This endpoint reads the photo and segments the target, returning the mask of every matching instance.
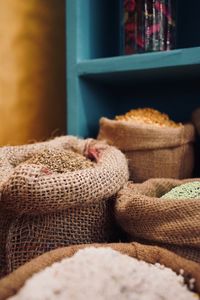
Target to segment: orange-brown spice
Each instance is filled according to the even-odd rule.
[[[170,119],[168,115],[160,112],[157,110],[150,108],[137,108],[139,109],[135,109],[131,110],[125,114],[123,115],[117,116],[116,115],[115,120],[122,121],[134,122],[137,121],[149,124],[154,124],[162,126],[171,127],[178,127],[182,126],[182,123],[177,123]]]

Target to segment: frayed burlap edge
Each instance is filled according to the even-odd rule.
[[[104,143],[91,139],[83,140],[70,136],[66,136],[47,142],[16,147],[3,147],[0,151],[0,207],[21,215],[25,213],[36,214],[49,213],[70,208],[75,206],[98,201],[113,196],[128,179],[129,175],[127,162],[125,156],[119,150]],[[64,173],[60,174],[50,173],[42,166],[32,164],[20,163],[35,153],[50,147],[55,147],[63,149],[72,149],[81,153],[89,157],[93,155],[97,162],[95,167],[77,171]]]
[[[193,125],[189,123],[179,127],[175,128],[150,124],[146,124],[141,122],[131,122],[111,120],[104,117],[100,119],[100,127],[98,137],[99,140],[105,140],[109,144],[118,148],[122,151],[146,150],[155,149],[172,148],[180,146],[189,143],[193,142],[195,139],[195,129]]]

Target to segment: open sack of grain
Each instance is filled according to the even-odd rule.
[[[122,116],[117,116],[115,120],[111,120],[106,118],[100,118],[100,127],[98,139],[107,141],[111,145],[115,146],[121,150],[126,156],[129,162],[129,167],[131,179],[136,182],[142,182],[151,178],[173,178],[180,179],[193,177],[192,176],[194,165],[194,153],[193,144],[195,137],[195,132],[193,124],[185,124],[185,125],[171,121],[168,116],[155,110],[146,108],[133,110]]]
[[[176,253],[186,258],[200,263],[200,179],[183,180],[167,179],[152,179],[140,184],[136,184],[129,182],[124,187],[118,194],[115,209],[116,218],[121,227],[127,232],[130,241],[140,241],[144,243],[155,245],[159,245]]]
[[[147,246],[137,243],[118,243],[116,244],[98,244],[73,246],[57,249],[44,254],[27,263],[0,281],[0,300],[5,300],[13,296],[12,300],[24,300],[26,299],[43,300],[48,293],[48,299],[117,299],[121,300],[126,299],[151,299],[155,300],[164,299],[188,300],[193,297],[198,299],[198,296],[189,292],[183,282],[200,294],[200,265],[194,262],[185,259],[167,250],[157,247],[151,246]],[[181,273],[184,276],[176,276]],[[95,248],[101,248],[97,251]],[[79,252],[80,249],[86,249]]]
[[[113,197],[128,179],[128,168],[125,156],[117,149],[91,139],[83,140],[68,136],[54,139],[48,142],[22,146],[4,147],[0,148],[0,247],[1,275],[9,273],[31,259],[52,249],[73,244],[100,242],[110,242],[118,240],[119,235],[113,214]]]

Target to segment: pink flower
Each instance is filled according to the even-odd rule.
[[[160,31],[161,27],[161,25],[160,24],[157,24],[150,26],[148,32],[149,35],[153,35],[152,34]]]

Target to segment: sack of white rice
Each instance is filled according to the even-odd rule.
[[[62,300],[71,299],[78,300],[89,299],[104,300],[108,299],[123,300],[133,299],[138,300],[148,299],[149,300],[194,300],[195,294],[187,289],[184,283],[184,277],[175,273],[170,269],[159,264],[153,265],[122,254],[109,248],[96,248],[90,247],[77,252],[73,257],[64,259],[60,262],[55,263],[51,266],[36,274],[28,280],[19,292],[7,300],[42,300],[46,299],[51,300]],[[193,285],[193,280],[190,284]]]
[[[91,139],[83,140],[74,137],[66,136],[47,142],[30,145],[10,147],[1,147],[0,153],[0,275],[4,275],[14,270],[26,262],[43,253],[56,248],[74,244],[117,241],[120,237],[118,228],[115,222],[113,212],[113,197],[128,179],[128,169],[125,157],[119,150]]]
[[[192,288],[194,286],[194,291],[200,293],[200,264],[185,259],[165,249],[156,246],[144,245],[137,243],[116,243],[112,244],[102,244],[80,245],[75,245],[67,247],[63,247],[46,253],[34,259],[22,266],[12,273],[0,280],[0,300],[4,300],[12,296],[16,295],[19,291],[33,275],[38,273],[56,262],[59,262],[66,258],[72,257],[78,250],[90,247],[100,248],[102,247],[111,248],[121,253],[137,259],[137,260],[144,261],[153,265],[157,263],[173,270],[178,275],[181,273],[184,278],[185,283]],[[35,295],[35,287],[26,298],[29,300]],[[123,266],[120,270],[121,278],[125,275]],[[86,268],[92,268],[92,260],[90,260]],[[107,266],[107,271],[110,271],[111,265],[110,260]],[[70,281],[74,279],[76,275],[72,275],[72,279],[70,276]],[[85,274],[81,279],[81,282],[85,278]],[[44,284],[50,287],[50,284]],[[145,300],[148,299],[145,294]],[[103,270],[101,266],[99,270]],[[153,278],[155,282],[157,279]],[[97,299],[95,297],[91,299]],[[132,276],[134,276],[133,272]]]

